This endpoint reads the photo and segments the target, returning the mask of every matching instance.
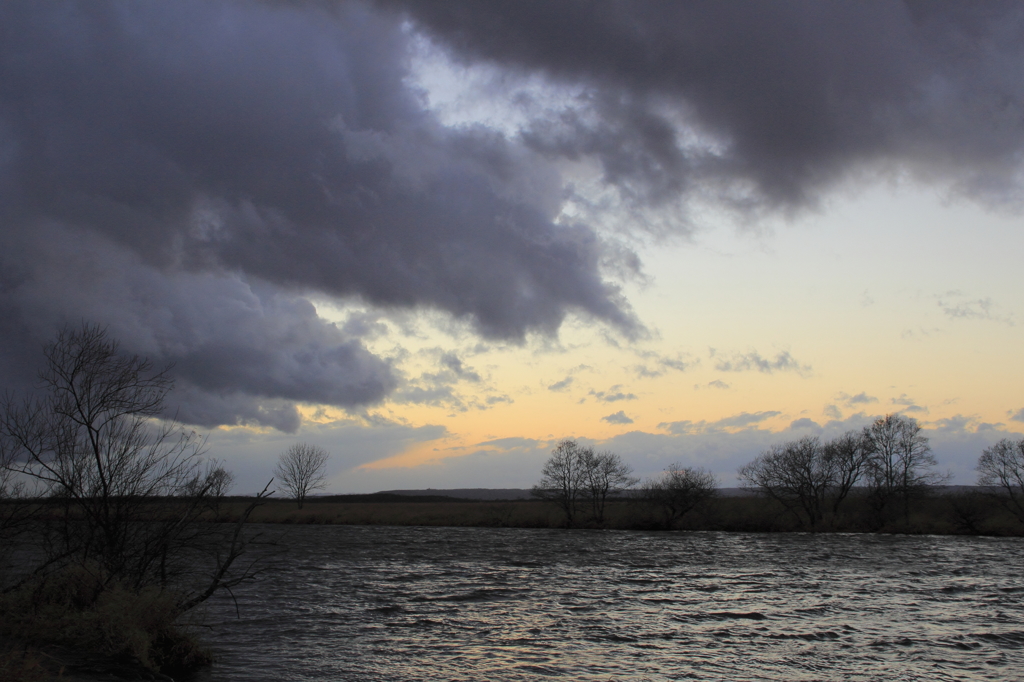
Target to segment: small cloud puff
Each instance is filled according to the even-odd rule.
[[[790,371],[795,372],[803,376],[811,371],[811,366],[800,364],[787,350],[777,354],[774,359],[765,358],[755,350],[745,354],[736,354],[730,359],[721,359],[716,362],[715,370],[726,372],[733,372],[756,371],[767,374]]]
[[[618,424],[622,425],[634,423],[634,420],[627,416],[622,410],[606,416],[600,420],[612,424]]]
[[[699,384],[695,384],[694,387],[695,390],[700,390],[706,388],[711,389],[728,390],[730,387],[730,385],[720,380],[714,380],[703,385]]]
[[[570,387],[574,380],[572,376],[567,376],[566,378],[560,381],[554,383],[548,386],[548,390],[558,392],[566,390]]]
[[[987,297],[974,299],[967,296],[962,292],[957,290],[947,291],[944,295],[937,296],[937,303],[947,317],[958,320],[985,320],[998,322],[1012,327],[1014,323],[1011,315],[999,313],[995,308],[991,299]]]
[[[900,412],[923,413],[927,413],[929,408],[917,405],[914,400],[910,398],[904,393],[898,398],[894,398],[890,400],[891,404],[898,406]]]
[[[867,395],[864,391],[856,395],[850,395],[842,392],[838,394],[838,399],[848,406],[863,404],[878,403],[878,398]]]
[[[766,420],[780,415],[781,411],[762,411],[753,413],[744,412],[712,422],[705,421],[695,422],[687,420],[659,423],[659,427],[677,435],[716,432],[720,432],[729,429],[745,429]]]
[[[602,402],[615,402],[625,400],[636,400],[637,396],[632,393],[623,393],[620,389],[622,385],[614,385],[607,392],[601,391],[591,391],[588,393]]]
[[[833,420],[840,420],[843,418],[843,414],[839,408],[834,404],[828,404],[823,409],[823,415]]]
[[[651,362],[649,363],[634,365],[632,368],[639,378],[656,378],[664,375],[670,370],[685,372],[693,366],[699,364],[699,359],[682,359],[682,357],[678,357],[674,359],[662,356],[654,352],[642,352],[637,355]]]

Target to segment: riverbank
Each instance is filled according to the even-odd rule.
[[[29,579],[18,587],[0,595],[0,680],[7,682],[37,682],[45,680],[169,680],[183,675],[187,676],[210,663],[213,658],[195,635],[198,624],[191,613],[182,613],[178,605],[180,594],[154,586],[134,587],[107,580],[92,566],[68,566],[52,573]]]
[[[865,532],[957,535],[1024,536],[1024,525],[999,505],[997,500],[976,492],[958,492],[924,496],[912,501],[907,518],[898,510],[881,515],[862,497],[852,496],[841,510],[812,529],[799,516],[776,501],[755,495],[718,497],[669,526],[660,510],[629,500],[609,501],[603,522],[599,523],[589,518],[577,523],[575,527],[632,530],[676,529],[739,532]],[[377,495],[334,496],[308,499],[301,510],[290,500],[270,500],[254,511],[249,520],[254,523],[523,528],[557,528],[566,526],[564,513],[553,504],[538,500],[477,500],[430,496]],[[218,520],[231,521],[246,507],[247,498],[230,498],[221,505]]]

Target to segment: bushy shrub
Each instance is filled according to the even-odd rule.
[[[0,609],[6,615],[0,623],[0,633],[38,643],[46,642],[106,655],[137,664],[152,671],[177,672],[194,669],[211,661],[210,654],[200,646],[189,631],[188,624],[180,621],[179,595],[153,586],[134,591],[117,582],[110,583],[99,570],[90,566],[71,566],[0,597]]]

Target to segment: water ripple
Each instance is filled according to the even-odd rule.
[[[222,595],[207,606],[217,662],[201,680],[478,680],[511,681],[559,678],[578,680],[1002,680],[1018,678],[1024,667],[1023,540],[1017,539],[843,535],[779,535],[479,529],[294,526],[260,529],[285,550],[268,559],[262,581],[236,589],[240,619],[230,598]]]

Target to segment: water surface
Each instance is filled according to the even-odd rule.
[[[719,533],[322,526],[265,526],[263,532],[280,547],[259,582],[236,588],[237,605],[225,594],[208,605],[209,634],[218,662],[202,675],[203,681],[240,680],[538,680],[556,677],[579,680],[1024,680],[1024,540],[1019,538]]]

